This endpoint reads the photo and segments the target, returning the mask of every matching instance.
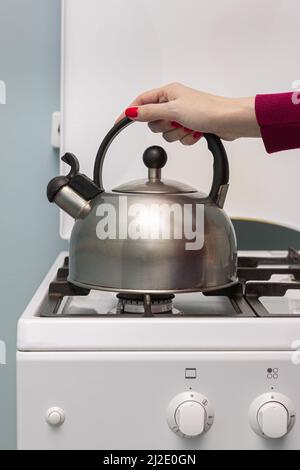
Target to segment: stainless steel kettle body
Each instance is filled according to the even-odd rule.
[[[210,134],[204,135],[214,158],[214,174],[212,188],[208,196],[186,185],[173,181],[166,181],[161,178],[161,171],[167,160],[166,152],[158,146],[148,148],[144,154],[144,162],[148,169],[148,178],[125,184],[109,192],[104,190],[102,182],[102,172],[103,162],[108,148],[117,134],[132,122],[126,117],[108,133],[101,145],[96,159],[94,171],[94,181],[79,173],[79,165],[77,159],[71,154],[66,154],[62,159],[72,166],[69,175],[55,178],[48,184],[48,198],[76,219],[70,241],[69,282],[80,287],[130,293],[173,293],[197,291],[207,291],[227,287],[237,282],[237,256],[236,239],[232,223],[224,211],[223,206],[228,186],[229,173],[226,152],[219,138]]]

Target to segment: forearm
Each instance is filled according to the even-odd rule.
[[[228,139],[236,139],[242,137],[262,137],[266,149],[268,153],[272,153],[285,150],[300,148],[300,105],[299,100],[292,100],[293,93],[280,93],[278,94],[270,94],[258,95],[255,97],[231,99],[225,98],[220,98],[220,108],[222,115],[217,117],[216,122],[216,133],[223,135]]]
[[[149,123],[150,129],[154,132],[161,132],[164,138],[169,142],[179,141],[185,145],[194,145],[201,137],[201,133],[213,133],[225,140],[233,140],[244,137],[262,137],[268,153],[289,149],[300,148],[300,103],[292,99],[292,93],[273,94],[242,98],[226,98],[195,90],[178,83],[174,83],[149,91],[138,96],[125,111],[126,115],[130,118],[135,120]]]

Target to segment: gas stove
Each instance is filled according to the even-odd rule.
[[[82,289],[68,283],[68,257],[66,252],[59,256],[19,321],[17,356],[18,384],[18,448],[24,449],[300,449],[300,425],[296,418],[299,405],[300,385],[298,364],[300,360],[300,255],[295,249],[284,252],[239,252],[238,283],[229,288],[207,293],[189,293],[173,295],[127,294]]]

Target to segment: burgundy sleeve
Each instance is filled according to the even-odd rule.
[[[280,151],[300,148],[300,93],[294,93],[266,94],[256,96],[255,105],[256,115],[258,123],[261,129],[262,138],[266,149],[268,153],[272,153]]]

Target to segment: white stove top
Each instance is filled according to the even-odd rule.
[[[253,258],[240,260],[240,266],[256,265],[253,256],[264,257],[265,266],[273,257],[273,263],[282,262],[289,269],[279,267],[280,284],[253,281],[250,293],[255,292],[251,302],[250,296],[231,293],[231,297],[205,296],[199,293],[176,295],[173,306],[182,314],[161,314],[150,317],[134,314],[110,314],[116,307],[117,299],[114,293],[91,291],[87,297],[62,297],[70,290],[74,293],[66,281],[67,272],[66,253],[60,254],[18,323],[17,364],[18,445],[20,449],[205,449],[299,449],[300,421],[294,418],[299,411],[299,375],[296,367],[299,361],[300,327],[299,302],[299,283],[290,280],[286,285],[286,275],[292,272],[297,280],[299,263],[290,268],[291,258],[286,258],[286,252],[239,253]],[[186,401],[193,399],[193,414],[188,413],[188,422],[192,428],[182,430],[176,420],[178,407],[185,414]],[[239,270],[240,279],[264,278],[268,270],[259,273],[251,267]],[[281,297],[265,297],[266,312],[256,295],[287,293]],[[195,426],[200,429],[201,436],[190,440]],[[258,421],[258,410],[264,409],[264,422]]]
[[[168,351],[195,350],[293,350],[300,335],[300,317],[260,318],[242,316],[238,317],[227,297],[205,297],[201,293],[183,294],[176,296],[174,303],[175,308],[183,312],[183,316],[135,317],[106,316],[117,304],[115,293],[94,291],[87,297],[68,297],[63,303],[55,318],[41,317],[41,309],[45,298],[48,294],[48,286],[55,278],[57,270],[62,264],[67,253],[61,253],[57,259],[22,316],[18,325],[18,349],[22,351],[60,351],[73,350],[77,351],[128,350],[164,350]],[[299,314],[300,304],[299,291],[291,291],[291,295],[279,298],[267,298],[261,300],[271,313],[275,314],[285,312]],[[286,252],[242,252],[239,256],[284,256]],[[68,312],[68,319],[61,315]],[[103,315],[97,319],[97,314]]]

